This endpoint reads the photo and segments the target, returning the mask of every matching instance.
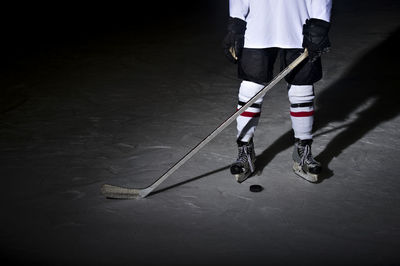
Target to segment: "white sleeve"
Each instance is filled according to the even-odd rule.
[[[330,22],[331,11],[332,5],[332,0],[311,0],[312,4],[311,8],[311,12],[310,17],[320,19],[325,21]]]
[[[246,17],[249,11],[249,1],[251,0],[229,0],[229,7],[230,17],[237,18],[244,20],[245,20]]]

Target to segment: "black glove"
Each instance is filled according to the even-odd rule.
[[[244,36],[246,28],[247,23],[243,20],[238,18],[234,18],[230,17],[228,23],[228,32],[223,42],[223,47],[225,55],[232,63],[236,63],[240,57],[244,44]]]
[[[320,19],[311,18],[306,20],[306,22],[303,26],[303,41],[302,46],[308,49],[310,61],[314,62],[317,58],[321,56],[321,54],[329,51],[330,46],[330,42],[328,36],[329,29],[330,27],[330,23]]]

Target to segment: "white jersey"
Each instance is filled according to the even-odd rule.
[[[317,18],[329,22],[332,4],[332,0],[229,0],[230,16],[247,21],[247,28],[245,34],[245,42],[244,47],[249,48],[265,48],[269,47],[292,48],[302,48],[302,42],[303,38],[302,31],[302,27],[306,20],[310,18]]]

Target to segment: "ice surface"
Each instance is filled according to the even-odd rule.
[[[202,9],[192,18],[184,17],[180,20],[159,20],[146,30],[127,27],[111,30],[73,42],[48,47],[38,52],[10,59],[1,76],[2,92],[0,122],[0,172],[3,190],[1,205],[2,213],[0,234],[4,259],[11,263],[136,265],[188,265],[345,264],[398,264],[400,259],[398,248],[400,242],[399,119],[398,88],[399,2],[387,0],[369,1],[334,1],[331,36],[332,52],[323,56],[324,77],[316,86],[316,119],[313,152],[326,168],[323,182],[314,185],[297,178],[291,171],[292,136],[285,83],[280,83],[265,98],[260,122],[255,139],[258,174],[241,184],[236,183],[229,172],[229,166],[236,156],[235,125],[231,125],[145,199],[124,201],[106,200],[100,193],[101,184],[108,183],[133,187],[148,186],[228,117],[235,110],[238,85],[235,68],[223,57],[220,46],[225,30],[227,3],[209,1],[208,9]],[[251,184],[260,184],[265,188],[260,194],[248,191]]]

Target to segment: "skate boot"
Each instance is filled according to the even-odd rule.
[[[293,155],[294,164],[293,167],[294,172],[299,176],[308,181],[314,183],[318,181],[318,176],[321,171],[321,164],[314,159],[311,153],[311,149],[312,139],[302,140],[296,139]]]
[[[255,165],[254,165],[256,157],[255,154],[254,145],[252,140],[251,140],[247,143],[248,142],[237,141],[238,147],[238,157],[235,163],[232,164],[230,170],[232,174],[235,177],[236,181],[240,183],[247,179],[255,170]]]

